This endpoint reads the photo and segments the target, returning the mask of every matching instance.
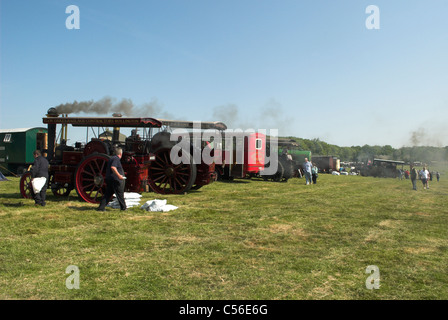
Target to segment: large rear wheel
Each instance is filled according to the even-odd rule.
[[[172,162],[170,157],[171,149],[163,148],[155,152],[156,158],[149,168],[149,183],[152,190],[157,193],[162,194],[181,194],[189,191],[195,182],[197,174],[197,169],[190,154],[184,150],[178,152],[182,152],[182,162],[175,164]]]
[[[110,156],[103,154],[92,154],[82,160],[77,169],[75,174],[76,190],[79,196],[85,201],[91,203],[99,203],[106,189],[105,177],[108,163]]]

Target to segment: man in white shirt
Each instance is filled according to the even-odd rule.
[[[429,171],[425,168],[427,167],[423,167],[423,168],[420,172],[420,178],[421,178],[424,189],[429,189],[428,181],[429,173]]]
[[[305,158],[305,161],[303,165],[303,168],[306,180],[306,185],[308,185],[311,183],[312,179],[312,167],[313,167],[311,162],[307,160],[309,159],[307,158]]]

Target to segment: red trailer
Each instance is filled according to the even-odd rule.
[[[266,152],[266,135],[261,133],[243,133],[227,133],[227,138],[223,139],[223,143],[215,147],[215,153],[216,165],[218,176],[224,179],[242,178],[258,176],[264,168]]]
[[[330,173],[333,171],[339,171],[340,167],[340,160],[335,156],[313,156],[312,159],[313,164],[317,166],[319,168],[319,172],[326,173]]]

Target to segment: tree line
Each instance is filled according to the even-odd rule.
[[[390,145],[381,146],[377,145],[372,146],[368,145],[359,146],[343,147],[327,143],[318,139],[305,139],[294,137],[288,137],[286,138],[296,140],[302,150],[308,150],[312,152],[312,155],[337,156],[341,161],[350,162],[354,162],[365,161],[366,159],[381,158],[395,160],[401,160],[407,162],[411,162],[420,161],[425,163],[429,163],[432,161],[448,161],[448,146],[443,147],[423,146],[404,146],[398,149],[394,148]]]

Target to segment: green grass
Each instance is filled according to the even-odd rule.
[[[180,208],[167,213],[147,212],[135,207],[124,213],[110,208],[104,213],[95,212],[96,205],[80,202],[74,190],[68,199],[57,199],[49,191],[46,208],[34,207],[33,201],[20,198],[18,178],[0,184],[0,299],[312,299],[448,299],[448,293],[448,208],[447,204],[448,184],[444,170],[440,182],[432,181],[429,190],[423,190],[420,183],[417,192],[413,191],[410,180],[384,179],[353,176],[320,175],[316,185],[305,186],[304,179],[292,179],[286,183],[265,182],[260,180],[240,180],[233,182],[218,182],[186,195],[161,195],[144,192],[141,204],[150,199],[164,199]],[[368,276],[365,272],[368,265],[377,265],[380,271],[380,290],[367,290],[365,283]],[[69,265],[78,265],[80,272],[80,289],[68,290],[64,284],[68,276],[65,271]]]

